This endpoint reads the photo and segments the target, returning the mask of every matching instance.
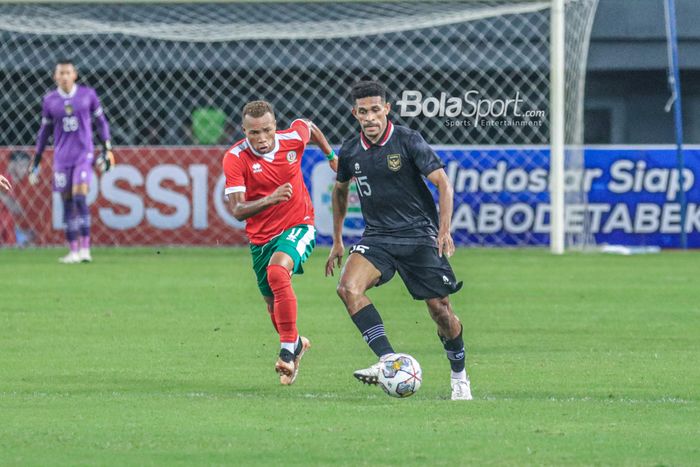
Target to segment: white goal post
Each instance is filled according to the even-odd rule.
[[[565,70],[565,0],[552,0],[551,15],[551,27],[550,54],[551,58],[550,87],[550,192],[551,216],[550,251],[555,254],[563,254],[565,250],[565,228],[564,219],[565,207],[564,179],[565,111],[565,95],[566,91]]]

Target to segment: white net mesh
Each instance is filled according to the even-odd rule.
[[[121,166],[98,182],[92,192],[95,242],[104,244],[203,243],[233,243],[243,241],[239,225],[222,209],[219,164],[222,148],[241,137],[238,112],[246,101],[262,98],[274,102],[281,127],[300,116],[312,118],[335,146],[358,130],[349,112],[348,86],[364,76],[379,79],[387,85],[394,106],[393,121],[420,130],[428,142],[437,146],[451,145],[443,154],[449,163],[458,201],[475,221],[459,223],[454,236],[459,243],[527,245],[547,242],[547,231],[534,225],[523,229],[523,214],[513,213],[511,220],[522,227],[510,231],[505,225],[509,207],[548,199],[546,184],[535,183],[533,172],[545,164],[549,130],[549,2],[492,0],[451,2],[357,2],[93,5],[89,4],[0,4],[0,79],[5,117],[0,124],[0,170],[11,152],[21,150],[31,153],[39,123],[41,96],[53,87],[51,75],[56,58],[71,57],[79,69],[80,81],[97,89],[108,117]],[[566,5],[567,94],[566,139],[571,146],[582,143],[582,101],[588,38],[597,0],[567,0]],[[49,182],[38,189],[23,188],[29,206],[22,221],[40,244],[61,242],[59,203],[48,198]],[[520,189],[505,187],[492,191],[470,181],[506,163],[505,178],[513,167],[525,170],[531,182]],[[481,228],[482,209],[500,210],[500,225]],[[567,152],[567,169],[574,171],[583,167],[582,151]],[[570,240],[579,244],[589,240],[584,226],[570,225]],[[568,193],[568,203],[585,206],[585,192],[574,185]],[[461,100],[462,115],[454,116],[456,103],[451,98]],[[310,183],[315,165],[306,163]],[[476,107],[487,114],[470,115]]]

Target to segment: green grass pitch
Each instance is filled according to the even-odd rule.
[[[474,401],[470,403],[449,401],[449,366],[423,303],[411,300],[399,278],[369,293],[382,314],[394,348],[414,355],[423,366],[424,382],[420,392],[407,400],[392,400],[375,387],[362,386],[351,377],[352,371],[375,361],[334,292],[337,278],[323,278],[322,269],[328,250],[318,249],[294,282],[299,300],[301,330],[314,344],[305,358],[296,385],[282,388],[273,370],[278,343],[255,285],[247,249],[95,249],[93,264],[68,266],[55,263],[62,250],[0,250],[0,465],[650,465],[700,465],[700,252],[627,257],[572,254],[557,258],[541,250],[458,250],[452,262],[465,287],[452,301],[464,324]]]

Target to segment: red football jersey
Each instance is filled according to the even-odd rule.
[[[0,201],[0,246],[15,245],[16,243],[16,221],[15,216],[5,204]],[[13,188],[7,195],[19,203],[24,210],[28,205],[25,200],[20,200],[18,195],[21,193],[26,193],[27,190],[18,189],[19,181],[13,177],[8,172],[7,178]]]
[[[314,225],[314,215],[312,202],[304,182],[301,167],[301,159],[306,145],[310,138],[310,128],[304,120],[296,119],[289,129],[276,132],[274,149],[264,155],[256,152],[245,139],[238,141],[225,154],[223,160],[223,168],[226,179],[225,190],[226,195],[238,192],[244,192],[246,201],[254,201],[270,194],[281,185],[288,182],[292,185],[292,196],[290,200],[270,207],[246,220],[246,232],[251,243],[255,245],[265,244],[285,230],[296,225],[303,224]]]

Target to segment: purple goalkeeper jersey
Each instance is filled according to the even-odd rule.
[[[71,93],[64,93],[60,88],[48,93],[43,100],[41,125],[37,140],[36,153],[41,154],[46,146],[51,129],[53,126],[54,146],[54,167],[60,167],[74,166],[91,157],[94,150],[92,119],[97,121],[99,134],[103,141],[110,140],[109,126],[95,90],[89,87],[75,84]]]

